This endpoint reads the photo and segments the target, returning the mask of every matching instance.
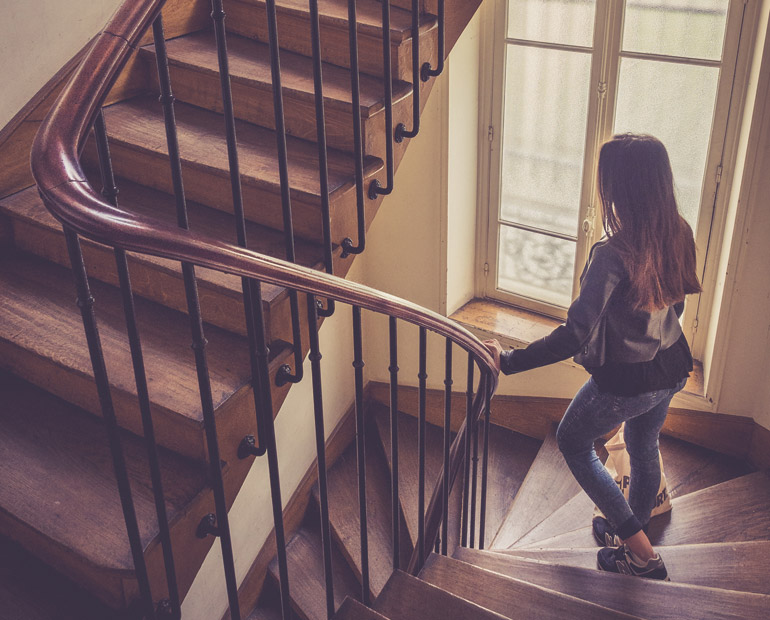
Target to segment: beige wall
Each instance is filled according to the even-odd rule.
[[[59,0],[7,0],[3,4],[0,25],[0,84],[6,85],[13,84],[13,88],[5,88],[0,99],[0,128],[5,126],[11,119],[63,65],[79,51],[104,25],[122,0],[70,0],[66,2]]]

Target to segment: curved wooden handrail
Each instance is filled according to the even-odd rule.
[[[186,230],[115,207],[104,201],[87,180],[80,163],[79,154],[102,104],[129,56],[161,10],[165,0],[132,0],[124,3],[99,35],[43,122],[34,142],[31,155],[32,172],[45,205],[58,220],[75,232],[87,238],[126,250],[189,263],[339,301],[404,320],[448,338],[471,354],[482,371],[481,387],[491,394],[497,388],[498,372],[490,353],[474,335],[453,321],[411,302],[341,278],[265,255],[192,231]],[[438,528],[443,469],[431,498],[427,518],[426,539],[433,540]],[[453,443],[450,476],[453,481],[459,467],[466,434],[464,424]],[[474,402],[472,419],[477,420],[485,406],[481,390]]]

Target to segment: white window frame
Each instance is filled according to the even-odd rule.
[[[760,0],[730,0],[722,61],[723,69],[720,73],[697,227],[694,232],[698,251],[698,273],[704,285],[704,292],[687,300],[683,324],[696,359],[702,359],[708,330],[703,329],[709,320],[725,221],[729,194],[729,177],[736,160],[736,144],[760,4]],[[507,0],[488,0],[482,25],[481,84],[479,126],[487,146],[480,159],[479,208],[479,237],[477,247],[477,296],[494,299],[538,313],[564,319],[567,310],[543,302],[514,295],[496,288],[501,178],[504,101],[503,96],[507,42]],[[606,96],[607,92],[617,95],[624,2],[617,0],[597,0],[590,82],[593,86],[589,100],[583,178],[577,233],[573,299],[579,288],[578,278],[592,245],[603,234],[596,190],[596,163],[599,146],[612,135],[615,101]],[[654,55],[623,52],[621,56],[660,59]],[[570,46],[548,45],[555,48],[569,49]],[[718,64],[693,60],[697,64]]]

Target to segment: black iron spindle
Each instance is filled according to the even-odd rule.
[[[365,442],[366,434],[363,397],[364,393],[364,385],[363,370],[364,366],[361,327],[361,308],[353,305],[353,328],[354,346],[355,392],[356,422],[356,443],[360,523],[362,600],[365,605],[370,606],[370,589],[366,494],[366,447]]]
[[[489,440],[489,432],[491,408],[491,392],[487,389],[488,384],[485,385],[484,425],[484,431],[482,461],[481,498],[479,528],[479,548],[484,549],[487,488],[488,464]]]
[[[403,123],[399,123],[395,130],[395,138],[396,142],[402,142],[404,138],[413,138],[418,135],[420,128],[420,88],[421,82],[420,51],[420,23],[419,0],[412,0],[412,21],[411,25],[412,43],[412,61],[413,89],[412,98],[413,108],[412,129],[409,131]]]
[[[394,189],[394,152],[393,142],[395,138],[393,123],[393,97],[392,80],[393,82],[391,47],[391,13],[390,0],[381,0],[382,8],[382,31],[384,98],[385,108],[386,142],[386,187],[382,187],[380,182],[376,179],[371,182],[368,194],[370,199],[374,200],[380,195],[389,195]]]
[[[311,366],[317,460],[318,481],[320,500],[320,514],[326,594],[327,618],[331,620],[335,613],[331,549],[330,527],[328,501],[328,492],[325,447],[324,415],[321,370],[321,357],[318,333],[318,308],[314,294],[307,294],[310,351],[309,356]]]
[[[328,160],[323,87],[323,77],[318,0],[309,0],[314,81],[317,139],[319,158],[319,169],[323,236],[324,242],[324,261],[326,272],[333,275],[333,255],[331,233],[330,204],[330,195],[328,175]],[[333,314],[335,305],[333,299],[328,299],[325,309],[320,303],[317,311],[319,316],[328,317]]]
[[[478,420],[474,420],[469,435],[469,439],[472,443],[472,462],[471,481],[470,504],[470,526],[469,547],[473,548],[475,544],[476,512],[477,479],[478,471]],[[484,389],[481,385],[480,390]]]
[[[163,486],[156,440],[150,405],[148,386],[140,337],[136,317],[134,301],[126,252],[119,248],[114,248],[114,252],[122,299],[143,430],[147,451],[154,500],[167,583],[168,600],[159,602],[159,609],[168,609],[166,616],[176,619],[181,618],[181,607]],[[115,180],[110,156],[108,140],[103,114],[99,114],[95,122],[94,130],[102,183],[102,194],[113,206],[118,207],[118,190]]]
[[[466,438],[464,448],[464,465],[462,518],[461,525],[461,546],[467,546],[468,540],[469,502],[470,474],[470,430],[473,424],[472,419],[474,369],[475,367],[472,353],[468,353],[468,360],[467,382],[466,393]]]
[[[275,0],[266,0],[266,9],[272,78],[274,111],[278,157],[278,165],[281,190],[283,223],[286,261],[296,262],[292,211],[288,170],[288,158],[285,119],[280,62],[280,50],[278,40]],[[288,364],[282,365],[277,372],[275,382],[279,387],[288,383],[298,383],[303,377],[303,367],[298,295],[296,290],[289,289],[294,359],[294,374]]]
[[[423,82],[427,82],[432,77],[437,77],[443,72],[445,65],[445,0],[438,0],[438,61],[435,69],[427,62],[422,65],[421,72],[421,78]]]
[[[389,321],[390,355],[389,371],[390,375],[390,421],[391,443],[390,448],[392,465],[391,470],[392,535],[393,545],[393,570],[400,570],[400,516],[398,450],[398,374],[399,370],[397,348],[397,318],[390,316]]]
[[[142,610],[146,618],[152,620],[156,618],[152,595],[129,479],[121,442],[119,425],[116,418],[94,310],[94,299],[91,294],[79,240],[75,232],[65,225],[64,232],[68,253],[74,277],[77,294],[77,304],[80,310],[96,384],[100,406],[104,420],[120,499],[140,594]],[[97,118],[102,116],[101,110]]]
[[[446,338],[445,366],[445,400],[444,423],[443,465],[444,469],[443,488],[443,515],[441,537],[441,553],[447,556],[448,546],[449,497],[450,491],[450,454],[451,432],[451,391],[453,382],[452,377],[452,342],[450,338]]]
[[[417,540],[419,565],[423,566],[425,557],[425,481],[426,421],[427,344],[427,333],[425,327],[420,327],[419,334],[419,371],[418,375],[419,383],[418,428],[418,532]]]
[[[356,0],[348,0],[348,13],[351,85],[353,116],[354,148],[356,185],[357,225],[358,244],[354,245],[353,241],[348,236],[341,241],[342,252],[342,258],[361,253],[365,250],[366,235],[365,199],[364,180],[362,121],[360,98],[360,79]]]

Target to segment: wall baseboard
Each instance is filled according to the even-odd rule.
[[[758,468],[767,468],[770,464],[770,431],[756,424],[752,418],[672,407],[669,411],[663,433],[721,453],[748,459]],[[570,399],[556,398],[498,395],[492,401],[491,421],[497,425],[541,440],[545,438],[553,423],[558,423],[570,402]],[[433,424],[443,426],[444,406],[444,391],[437,389],[428,389],[426,395],[426,419]],[[411,386],[398,386],[399,410],[416,417],[418,410],[418,388]],[[455,391],[452,396],[451,418],[453,430],[457,430],[465,417],[465,393]],[[382,405],[389,406],[390,398],[390,385],[382,382],[370,382],[368,387],[371,398]]]

